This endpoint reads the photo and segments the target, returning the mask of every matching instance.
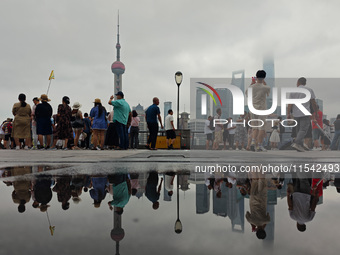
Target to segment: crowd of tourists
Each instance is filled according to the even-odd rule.
[[[31,149],[56,150],[58,149],[67,150],[71,149],[76,150],[84,149],[99,150],[110,149],[123,150],[139,148],[139,130],[140,118],[135,110],[131,111],[129,104],[125,101],[123,92],[119,91],[116,95],[115,99],[113,95],[109,98],[108,104],[113,107],[113,111],[107,111],[103,105],[101,99],[96,98],[93,103],[93,107],[89,113],[84,113],[80,110],[82,106],[79,102],[74,102],[71,108],[70,99],[68,96],[64,96],[58,106],[56,114],[49,103],[50,99],[45,93],[38,97],[34,97],[32,107],[27,103],[25,94],[20,94],[18,98],[18,102],[13,105],[12,111],[14,119],[8,118],[1,124],[0,131],[0,144],[2,149]],[[163,129],[162,119],[160,115],[159,103],[159,99],[155,97],[151,106],[146,110],[145,115],[148,128],[150,132],[146,147],[151,150],[156,150],[156,143],[158,132],[158,121]],[[166,118],[165,125],[167,136],[168,150],[173,148],[173,142],[176,137],[173,121],[172,110],[169,110],[169,114]]]
[[[269,148],[273,150],[292,148],[300,152],[312,150],[340,150],[340,144],[339,140],[340,134],[340,113],[333,123],[323,117],[323,113],[319,108],[316,102],[314,91],[306,85],[306,79],[302,77],[297,80],[297,87],[307,89],[311,95],[311,99],[302,105],[313,115],[309,116],[304,114],[296,105],[292,104],[288,105],[288,119],[294,119],[296,124],[291,131],[291,139],[284,141],[283,136],[285,132],[285,128],[281,123],[283,117],[272,117],[244,112],[236,121],[229,117],[225,124],[218,120],[222,120],[222,109],[218,108],[215,116],[209,116],[205,122],[204,133],[206,136],[206,149],[218,150],[223,142],[223,150],[227,149],[227,143],[230,150],[244,150],[261,152],[265,152]],[[256,77],[251,83],[254,108],[258,110],[267,110],[266,100],[270,92],[270,87],[265,83],[266,72],[262,70],[258,70]],[[294,99],[305,98],[303,93],[291,93],[289,98]],[[271,124],[270,131],[266,130],[265,122],[267,118],[273,120]],[[331,139],[331,129],[334,128],[334,135]],[[252,126],[248,125],[248,120],[252,120]]]

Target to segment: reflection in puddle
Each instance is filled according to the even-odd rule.
[[[336,210],[340,209],[338,204],[333,202],[339,191],[339,176],[328,176],[321,180],[288,174],[277,176],[257,174],[241,175],[218,173],[159,172],[155,171],[135,173],[125,169],[109,174],[84,175],[86,174],[55,176],[47,167],[15,167],[1,170],[4,185],[0,187],[1,201],[4,206],[0,215],[1,226],[12,224],[16,226],[5,233],[8,238],[16,236],[22,229],[23,214],[31,232],[41,231],[36,235],[30,235],[19,245],[31,252],[30,242],[38,246],[44,241],[54,249],[59,250],[58,243],[63,242],[70,248],[63,254],[73,254],[76,249],[71,243],[80,236],[89,241],[83,242],[84,254],[88,254],[92,242],[99,243],[104,250],[112,250],[112,244],[107,240],[108,234],[115,243],[116,254],[130,253],[151,254],[141,243],[147,243],[154,239],[154,246],[170,254],[174,248],[181,254],[204,253],[211,251],[212,247],[218,247],[223,240],[234,240],[233,244],[240,252],[246,247],[253,247],[254,243],[273,244],[276,235],[283,240],[285,236],[303,232],[309,240],[320,224],[331,223],[332,231],[337,231],[337,217]],[[0,251],[8,252],[14,243],[8,242]],[[324,194],[329,195],[329,203],[323,206]],[[185,242],[195,246],[191,251],[186,250]],[[109,213],[113,221],[110,231],[108,225]],[[290,242],[291,248],[298,250],[296,242]],[[224,223],[228,217],[231,227]],[[54,243],[45,236],[53,236]],[[323,237],[319,237],[317,241],[322,244]],[[264,252],[262,247],[255,254]],[[205,234],[201,234],[203,225]],[[223,250],[216,250],[217,255]],[[301,234],[298,239],[304,240]],[[14,202],[17,212],[13,208]],[[321,212],[317,214],[319,207]],[[43,220],[41,214],[45,215]]]

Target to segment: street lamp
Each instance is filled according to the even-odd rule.
[[[177,173],[177,219],[175,223],[175,227],[174,228],[176,233],[179,234],[182,232],[182,224],[179,218],[179,176]]]
[[[175,74],[175,80],[178,87],[177,105],[177,131],[179,128],[179,89],[182,82],[183,76],[183,74],[179,71],[178,70]]]

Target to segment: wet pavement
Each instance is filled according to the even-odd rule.
[[[0,151],[0,171],[1,175],[0,194],[1,207],[0,212],[0,254],[92,254],[96,253],[121,254],[243,254],[247,253],[256,254],[335,254],[340,247],[337,238],[338,234],[340,202],[339,173],[331,172],[320,183],[316,176],[289,173],[257,175],[242,173],[218,173],[208,172],[194,173],[194,165],[213,164],[255,165],[260,164],[322,163],[335,165],[339,163],[339,152],[319,152],[297,153],[293,151],[271,151],[264,153],[225,151],[175,151],[160,150],[152,152],[145,150],[111,151],[13,151]],[[317,194],[309,194],[308,207],[315,203],[316,208],[309,208],[307,213],[310,221],[306,222],[306,231],[300,232],[297,228],[296,220],[290,216],[288,198],[295,196],[287,193],[291,184],[297,187],[309,181],[311,185],[318,183]],[[256,234],[262,227],[265,232],[265,239],[259,239]],[[301,191],[295,190],[295,194]]]

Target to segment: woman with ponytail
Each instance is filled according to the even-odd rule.
[[[93,139],[93,146],[92,150],[102,150],[104,149],[105,135],[106,130],[108,126],[106,118],[107,113],[105,108],[102,106],[100,98],[96,98],[94,102],[94,106],[91,110],[90,115],[92,119]],[[98,137],[100,140],[100,147],[97,147],[98,141]]]
[[[14,139],[16,145],[16,149],[20,149],[20,144],[19,139],[25,139],[25,149],[27,149],[32,146],[31,145],[31,109],[30,105],[25,102],[26,98],[25,94],[20,94],[18,98],[19,102],[14,104],[12,110],[13,115],[15,116],[13,124],[12,135]]]

